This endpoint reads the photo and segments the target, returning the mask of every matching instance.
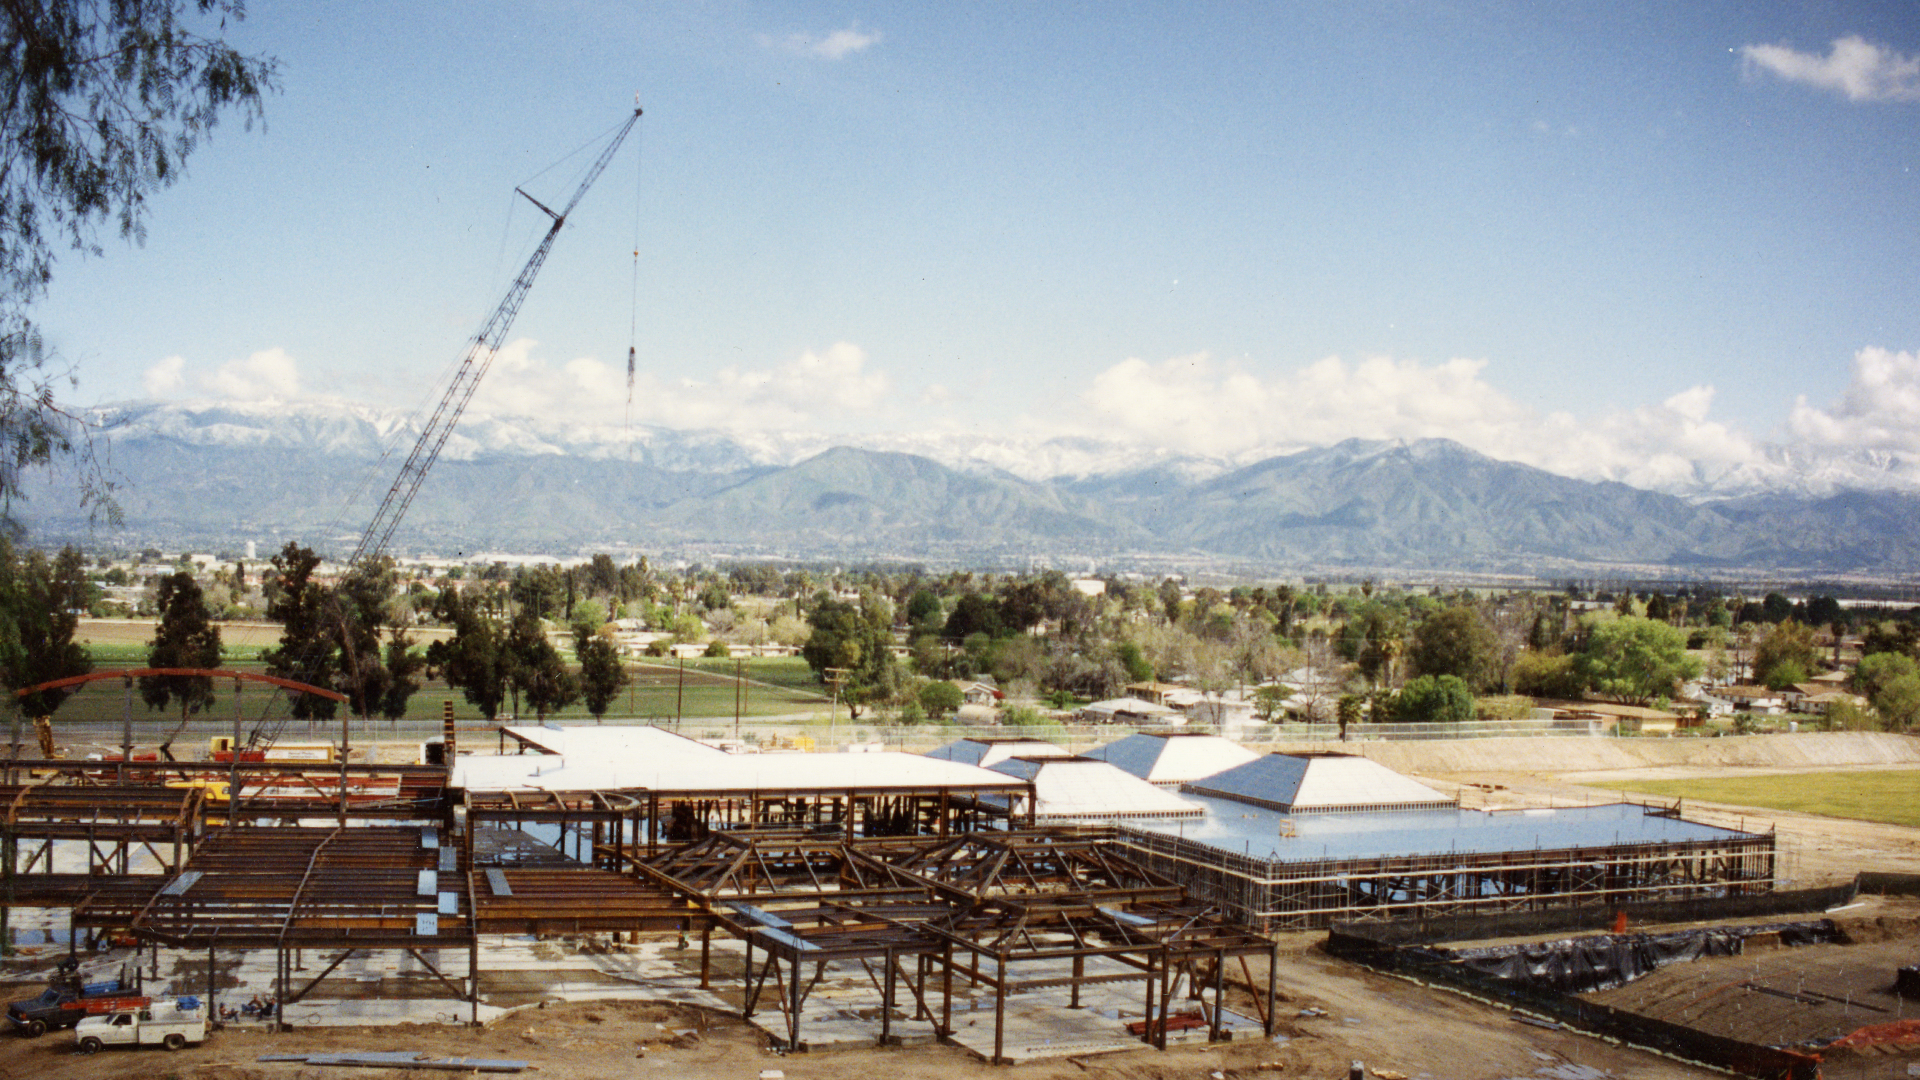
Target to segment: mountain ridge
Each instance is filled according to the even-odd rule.
[[[1036,480],[999,466],[978,451],[958,466],[921,454],[770,434],[752,446],[724,433],[637,429],[618,454],[603,439],[562,425],[542,430],[481,418],[456,433],[395,538],[403,551],[461,555],[490,550],[563,555],[591,549],[675,551],[723,557],[832,558],[898,557],[953,564],[1058,560],[1155,565],[1222,563],[1278,571],[1368,567],[1530,573],[1632,566],[1781,573],[1896,573],[1920,567],[1920,495],[1844,490],[1814,496],[1776,491],[1694,501],[1613,481],[1577,479],[1485,455],[1454,440],[1347,440],[1239,464],[1167,454],[1139,454],[1129,469]],[[290,538],[326,550],[350,548],[396,466],[381,453],[412,444],[407,425],[375,410],[264,406],[126,409],[109,429],[112,467],[124,480],[125,542],[226,547],[254,539],[269,549]],[[38,537],[98,539],[55,477],[46,476],[20,511]],[[1091,443],[1064,447],[1089,462]]]

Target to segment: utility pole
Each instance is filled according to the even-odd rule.
[[[828,742],[832,741],[840,691],[851,669],[847,668],[834,668],[830,667],[823,669],[824,678],[833,688],[832,700],[830,704]]]

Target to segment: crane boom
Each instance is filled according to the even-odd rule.
[[[564,208],[556,213],[523,191],[519,193],[552,219],[552,224],[506,294],[472,342],[348,562],[353,565],[383,553],[494,358],[569,215],[608,164],[642,114],[637,107],[590,167]]]

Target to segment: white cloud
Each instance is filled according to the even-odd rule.
[[[774,48],[797,55],[836,61],[866,50],[884,39],[879,31],[861,31],[856,24],[845,29],[837,30],[821,37],[805,33],[796,33],[781,39],[764,34],[758,38],[763,47]]]
[[[1132,358],[1099,374],[1084,399],[1099,431],[1207,455],[1231,457],[1277,445],[1319,445],[1351,437],[1375,439],[1450,437],[1470,444],[1486,440],[1527,413],[1478,377],[1486,361],[1458,359],[1434,366],[1375,357],[1353,364],[1332,356],[1294,372],[1267,379],[1199,354],[1152,364]]]
[[[1824,408],[1811,407],[1804,395],[1799,396],[1788,418],[1789,431],[1800,441],[1821,447],[1891,451],[1920,454],[1920,353],[1892,351],[1871,346],[1855,353],[1851,380],[1839,400]]]
[[[1484,379],[1485,360],[1453,359],[1437,365],[1378,357],[1351,363],[1333,356],[1293,371],[1265,377],[1199,354],[1153,364],[1131,358],[1099,374],[1083,398],[1090,421],[1080,433],[1239,463],[1353,437],[1379,440],[1449,438],[1496,458],[1530,464],[1561,474],[1681,491],[1760,460],[1763,450],[1742,433],[1709,418],[1713,387],[1693,387],[1657,404],[1580,419],[1564,413],[1541,414],[1512,400]]]
[[[1826,56],[1800,52],[1786,45],[1745,45],[1740,51],[1747,72],[1766,71],[1786,81],[1844,94],[1850,101],[1920,101],[1920,58],[1906,56],[1851,34],[1835,40]]]
[[[184,369],[186,360],[178,354],[164,358],[149,367],[143,375],[143,386],[148,397],[159,398],[178,392],[185,384]]]
[[[795,428],[820,429],[869,418],[887,404],[892,382],[884,373],[870,370],[863,349],[843,341],[821,351],[807,351],[795,359],[767,368],[726,367],[707,380],[691,379],[663,380],[644,371],[637,374],[632,394],[631,421],[677,428],[716,428],[735,430]],[[624,365],[611,365],[592,357],[575,359],[555,368],[535,354],[536,342],[522,338],[502,347],[475,397],[473,408],[482,413],[578,420],[588,423],[619,423],[627,419],[628,397]]]
[[[297,397],[301,391],[296,361],[282,349],[277,347],[254,353],[244,359],[228,361],[202,381],[205,387],[221,397],[243,400],[281,400]]]

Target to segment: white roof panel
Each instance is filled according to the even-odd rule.
[[[1293,755],[1274,753],[1221,773],[1184,785],[1183,790],[1196,794],[1213,795],[1293,813],[1453,807],[1456,800],[1363,756],[1333,754]]]
[[[597,756],[663,755],[672,757],[725,755],[725,752],[682,735],[652,725],[578,726],[545,725],[541,726],[509,726],[505,728],[509,736],[554,754]]]
[[[1197,805],[1124,772],[1107,763],[1084,758],[1047,758],[1009,758],[993,766],[993,771],[1034,783],[1037,802],[1035,817],[1040,820],[1199,817],[1202,811]],[[985,800],[1004,806],[1004,797],[989,797]]]
[[[1260,755],[1226,738],[1211,735],[1176,733],[1142,733],[1127,737],[1088,752],[1084,756],[1108,762],[1133,775],[1158,785],[1175,786],[1219,773],[1258,759]]]
[[[534,729],[548,744],[566,747],[563,753],[460,757],[454,764],[452,786],[474,791],[547,790],[551,791],[646,790],[666,793],[707,791],[935,788],[973,789],[1006,785],[1006,776],[966,764],[896,751],[855,754],[771,754],[731,755],[656,728],[590,728]],[[658,735],[637,734],[651,729]],[[624,731],[628,735],[601,734]]]
[[[1070,757],[1071,752],[1055,744],[1037,739],[968,738],[957,740],[929,752],[926,756],[942,760],[957,761],[986,768],[1011,757]]]

